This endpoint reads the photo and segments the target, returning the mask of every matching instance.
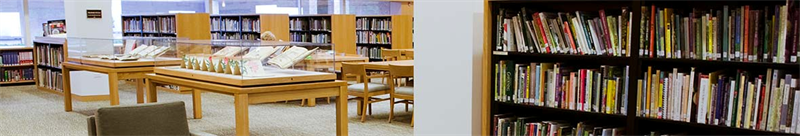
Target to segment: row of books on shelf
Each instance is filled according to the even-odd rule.
[[[8,51],[3,51],[5,52],[0,52],[0,60],[2,60],[2,62],[0,62],[0,66],[9,66],[22,65],[26,65],[33,64],[33,52],[31,51],[22,51],[18,52]]]
[[[158,18],[142,18],[142,31],[145,32],[155,33],[159,32],[160,27],[159,25]]]
[[[61,92],[63,91],[63,80],[61,70],[45,69],[40,68],[37,70],[38,74],[39,86],[42,87],[54,90]]]
[[[331,21],[325,18],[291,18],[290,21],[290,30],[296,30],[303,31],[307,30],[316,31],[330,31],[331,27]]]
[[[674,69],[668,71],[654,70],[649,66],[645,79],[637,80],[638,89],[637,114],[639,116],[689,122],[694,116],[696,123],[718,125],[740,128],[791,133],[800,133],[800,90],[797,86],[798,82],[797,77],[780,70],[767,69],[766,74],[742,70],[734,71],[727,71],[723,70],[706,73],[696,72],[693,67],[688,73]],[[696,108],[692,108],[692,104],[696,104]]]
[[[169,16],[167,17],[159,17],[160,25],[161,28],[160,28],[159,32],[164,33],[176,33],[176,24],[175,17],[173,16]]]
[[[592,124],[584,122],[580,122],[574,125],[566,121],[552,120],[544,118],[539,118],[534,116],[520,117],[509,114],[495,114],[493,117],[493,122],[492,135],[495,136],[619,136],[625,133],[623,127],[612,127]]]
[[[36,60],[37,64],[56,68],[60,68],[62,62],[64,62],[63,47],[59,46],[54,46],[38,45],[34,47],[37,52],[36,56],[37,54]]]
[[[381,52],[383,48],[379,47],[358,46],[357,46],[356,51],[359,56],[367,57],[370,59],[381,59],[382,57],[382,56]]]
[[[260,35],[259,34],[249,33],[241,33],[243,34],[237,33],[211,33],[212,40],[213,39],[225,39],[236,40],[240,39],[245,40],[256,40],[260,39]]]
[[[391,44],[391,33],[385,32],[364,31],[359,31],[357,32],[356,33],[357,39],[357,43],[364,44]]]
[[[600,10],[596,14],[580,11],[576,11],[573,13],[559,12],[555,13],[551,12],[534,12],[524,7],[517,10],[500,9],[500,14],[496,16],[496,40],[495,51],[502,51],[559,54],[594,55],[625,56],[630,56],[630,49],[632,13],[627,8],[623,7],[621,12],[616,15],[606,14],[605,10]]]
[[[249,32],[260,32],[260,19],[256,18],[242,18],[242,31]]]
[[[141,27],[142,21],[141,23],[141,18],[123,18],[123,31],[126,32],[141,32],[142,30],[142,25]]]
[[[212,18],[211,21],[211,30],[214,31],[234,31],[238,32],[240,29],[241,25],[238,18],[237,19],[229,18]]]
[[[22,69],[1,69],[0,70],[2,70],[2,78],[0,78],[0,82],[10,82],[29,81],[34,79],[34,77],[33,68],[26,68]]]
[[[655,58],[667,58],[711,60],[747,62],[792,63],[797,61],[798,50],[800,27],[798,27],[800,19],[800,10],[796,7],[790,8],[785,5],[780,5],[760,7],[752,6],[743,6],[731,9],[726,5],[720,9],[704,11],[699,10],[683,11],[669,8],[653,7],[642,6],[642,12],[640,43],[640,56]]]
[[[321,43],[331,43],[331,41],[330,34],[324,34],[326,33],[321,34],[317,34],[301,33],[291,33],[291,41],[296,42],[302,42]]]
[[[626,114],[628,89],[628,78],[629,66],[611,66],[603,65],[598,68],[576,68],[573,66],[560,63],[518,63],[511,60],[502,60],[494,65],[494,101],[515,103],[548,107],[611,114]]]
[[[127,33],[123,34],[123,36],[136,37],[174,37],[174,35],[166,35],[152,34],[148,34],[132,33]]]
[[[374,30],[387,31],[391,31],[391,19],[389,18],[357,18],[356,21],[356,30]]]

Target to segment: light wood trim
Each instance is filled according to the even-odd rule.
[[[249,113],[248,109],[249,105],[248,100],[249,99],[248,94],[244,93],[242,94],[234,94],[235,112],[235,123],[236,135],[239,136],[248,136],[250,135],[249,122]]]
[[[63,97],[63,92],[61,92],[51,89],[44,87],[38,86],[37,84],[37,89],[39,90],[43,90],[43,91],[55,94],[62,95]]]
[[[79,101],[84,102],[100,101],[109,100],[110,98],[110,96],[108,95],[95,95],[83,96],[72,94],[72,97]]]
[[[136,94],[137,104],[141,104],[144,103],[144,79],[142,78],[137,78],[139,79],[135,79],[136,85]],[[142,76],[143,78],[143,73]]]
[[[65,68],[90,71],[102,73],[118,72],[122,73],[123,72],[152,72],[153,68],[154,67],[141,67],[121,68],[110,68],[97,66],[89,65],[85,65],[73,63],[62,63],[62,70]]]
[[[33,47],[25,46],[0,46],[0,51],[18,51],[33,50]]]
[[[336,53],[356,54],[356,38],[355,23],[356,25],[355,19],[355,15],[349,14],[336,14],[331,16],[331,41],[334,45],[334,49]]]
[[[95,65],[99,66],[116,68],[121,67],[132,67],[151,66],[149,67],[156,66],[161,66],[180,65],[183,61],[179,58],[167,58],[145,59],[141,59],[137,61],[126,61],[112,60],[108,60],[96,58],[85,58],[73,57],[69,57],[66,59],[70,62],[75,62],[83,64],[91,65]]]
[[[392,41],[392,49],[409,49],[413,48],[412,44],[413,44],[413,20],[412,16],[408,15],[394,15],[391,17],[392,25],[392,30],[391,35]]]
[[[484,0],[484,34],[484,38],[482,62],[482,72],[481,70],[482,78],[482,89],[481,109],[481,113],[480,117],[481,121],[481,126],[480,135],[488,135],[491,133],[489,130],[492,121],[490,119],[491,109],[490,105],[491,101],[491,89],[490,85],[491,77],[489,70],[491,70],[491,51],[490,44],[492,39],[491,34],[491,6],[489,0]]]
[[[338,98],[336,100],[336,127],[336,134],[339,136],[347,136],[348,134],[348,116],[347,112],[348,110],[347,106],[348,106],[347,102],[348,98],[347,91],[347,85],[342,85],[344,86],[340,86]]]
[[[240,75],[232,75],[217,73],[197,71],[195,70],[184,69],[173,67],[156,67],[154,71],[155,73],[185,78],[205,81],[224,84],[239,86],[267,85],[272,84],[294,83],[299,82],[321,81],[326,80],[335,80],[336,75],[332,73],[325,73],[319,72],[312,74],[293,76],[272,77],[245,79]]]
[[[271,31],[275,36],[277,38],[284,41],[291,41],[290,37],[289,28],[289,18],[288,14],[264,14],[260,15],[260,29],[261,27],[260,33],[262,33],[266,31]]]
[[[155,92],[155,84],[168,84],[177,85],[182,87],[187,86],[185,87],[198,88],[203,88],[207,91],[209,91],[226,94],[232,94],[240,92],[242,88],[225,85],[210,83],[206,82],[176,77],[160,75],[152,74],[147,74],[145,79],[148,79],[148,83],[153,84],[147,86],[153,86],[153,92]],[[153,93],[149,93],[148,95],[155,94]],[[155,95],[151,97],[158,97]],[[156,102],[155,100],[150,102]],[[150,97],[148,97],[149,102]],[[150,89],[147,90],[150,92]]]
[[[71,94],[70,81],[71,78],[70,77],[69,68],[65,66],[62,66],[62,76],[63,86],[62,84],[63,90],[63,94]],[[73,110],[72,105],[72,95],[63,95],[64,97],[64,105],[65,111],[69,112]]]
[[[191,90],[192,94],[193,110],[194,119],[201,119],[202,117],[202,95],[201,97],[202,90],[196,89]]]
[[[210,15],[207,13],[178,13],[180,14],[175,14],[175,18],[176,22],[175,21],[176,33],[176,37],[186,38],[193,39],[191,40],[209,39],[211,38],[210,27]]]
[[[116,72],[109,72],[108,75],[109,88],[110,102],[112,106],[117,105],[119,105],[119,97],[118,84],[119,80],[118,75]],[[66,85],[66,82],[65,83]]]
[[[153,74],[147,74],[145,80],[145,85],[147,88],[147,94],[146,92],[147,98],[147,103],[153,103],[157,102],[157,88],[156,90],[157,83],[156,83],[151,79],[151,75],[155,75]]]
[[[287,100],[292,100],[310,98],[326,97],[333,96],[337,96],[339,93],[339,86],[333,86],[325,88],[307,89],[303,89],[302,91],[298,90],[289,90],[272,92],[260,93],[255,93],[251,95],[250,94],[249,103],[258,103],[271,102]],[[309,99],[309,104],[311,101]]]

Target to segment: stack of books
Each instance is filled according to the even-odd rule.
[[[33,64],[33,53],[32,51],[28,51],[14,52],[6,51],[1,53],[0,54],[0,60],[3,60],[0,62],[0,66],[7,66],[26,65]]]

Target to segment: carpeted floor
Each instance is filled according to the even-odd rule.
[[[87,135],[86,118],[93,113],[98,107],[109,106],[109,101],[83,102],[74,100],[74,112],[63,112],[63,96],[38,90],[32,85],[0,87],[0,135],[34,135],[38,136],[73,135],[78,136]],[[249,105],[251,135],[312,135],[316,136],[327,135],[335,135],[335,103],[328,103],[323,99],[318,101],[316,107],[299,107],[300,101],[259,104]],[[348,102],[349,135],[413,135],[413,129],[410,125],[413,106],[406,113],[402,104],[395,105],[395,118],[392,123],[388,123],[389,105],[387,101],[373,104],[373,115],[367,117],[367,121],[362,123],[356,114],[357,108],[355,99]],[[233,97],[214,93],[203,93],[203,119],[188,119],[190,129],[221,135],[235,135]],[[187,109],[187,117],[192,118],[191,99],[191,94],[178,94],[159,91],[159,102],[178,101],[185,101]],[[135,90],[134,86],[121,83],[120,90],[120,105],[135,105]]]

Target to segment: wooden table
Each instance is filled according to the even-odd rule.
[[[201,91],[205,91],[230,95],[234,97],[236,135],[241,136],[245,136],[249,135],[249,116],[248,109],[249,103],[303,99],[308,98],[338,96],[336,106],[336,115],[337,135],[342,136],[347,136],[347,100],[348,98],[346,82],[335,80],[336,75],[332,73],[315,72],[309,71],[281,69],[265,69],[271,75],[263,77],[244,77],[240,75],[233,75],[186,69],[183,69],[176,66],[170,67],[160,67],[154,68],[154,74],[147,74],[146,76],[148,91],[148,102],[157,102],[156,86],[159,84],[170,84],[195,88],[192,90],[194,119],[202,119]]]
[[[398,61],[388,61],[376,62],[372,62],[356,63],[365,65],[365,68],[371,70],[383,70],[388,71],[389,69],[389,65],[398,65],[413,66],[414,64],[414,60],[402,60]]]
[[[159,66],[178,65],[183,61],[177,58],[141,59],[137,61],[117,61],[94,58],[67,58],[68,62],[62,64],[62,72],[64,96],[65,111],[72,111],[72,99],[70,83],[70,71],[78,71],[82,70],[108,74],[109,88],[110,105],[119,105],[119,99],[118,82],[119,80],[132,79],[136,80],[137,88],[137,103],[144,103],[144,78],[146,73],[153,73],[153,68],[158,63]]]

